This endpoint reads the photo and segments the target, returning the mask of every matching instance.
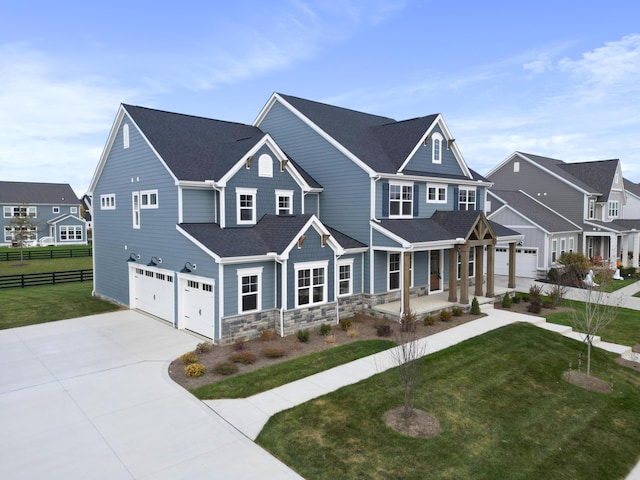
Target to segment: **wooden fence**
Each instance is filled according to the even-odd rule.
[[[52,285],[69,283],[93,281],[93,269],[81,270],[65,271],[42,273],[25,274],[0,276],[0,289],[11,288],[22,288],[34,286]]]
[[[19,249],[12,251],[6,251],[0,252],[0,261],[18,261],[22,259],[27,260],[53,259],[90,257],[92,256],[92,248],[71,248],[67,249],[35,250],[26,250],[22,252],[22,257]]]

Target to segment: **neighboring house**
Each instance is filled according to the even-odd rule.
[[[451,304],[469,305],[469,284],[475,285],[475,295],[494,296],[495,245],[503,242],[514,253],[519,234],[487,220],[483,211],[488,181],[467,167],[440,114],[402,122],[274,93],[252,126],[126,105],[120,107],[88,192],[93,200],[94,284],[96,294],[144,311],[222,343],[256,335],[261,329],[273,328],[283,335],[324,323],[382,303],[398,302],[398,314],[408,309],[410,295],[426,295],[447,290]],[[509,280],[515,286],[515,264]]]
[[[12,217],[21,216],[31,216],[36,227],[35,231],[31,232],[34,245],[44,237],[48,244],[63,245],[70,245],[87,244],[86,223],[80,216],[81,204],[69,184],[62,184],[0,181],[0,202],[3,212],[1,221],[3,230],[2,245],[12,245],[15,230],[15,226],[11,224]]]
[[[631,193],[626,191],[620,163],[618,159],[573,163],[516,151],[486,175],[494,184],[494,189],[498,202],[491,209],[490,218],[515,228],[515,224],[508,217],[504,205],[509,205],[509,210],[535,221],[532,217],[545,218],[556,226],[546,227],[540,222],[526,235],[522,247],[538,250],[537,266],[539,275],[554,266],[562,253],[566,251],[576,251],[584,253],[593,263],[614,266],[617,261],[637,266],[640,247],[640,213],[628,204]],[[628,218],[624,211],[628,208],[637,212],[635,218]],[[560,220],[568,222],[563,228],[562,222],[555,223]],[[512,191],[510,195],[504,191]],[[577,228],[567,228],[572,225]]]
[[[85,193],[81,199],[82,204],[84,212],[83,213],[83,217],[86,223],[88,232],[91,232],[92,226],[92,213],[91,215],[92,208],[91,197]]]

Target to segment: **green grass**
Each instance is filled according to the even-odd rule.
[[[193,394],[200,399],[239,398],[244,398],[294,381],[331,368],[393,347],[395,343],[389,340],[362,340],[350,344],[342,345],[270,366],[218,382],[200,387],[192,390]]]
[[[92,282],[85,282],[46,286],[0,290],[0,329],[10,328],[108,312],[122,308],[116,305],[91,296]]]
[[[640,457],[640,374],[612,361],[613,356],[598,350],[593,361],[593,374],[608,379],[613,374],[616,391],[608,394],[590,392],[563,381],[562,375],[571,360],[576,365],[579,353],[585,353],[583,344],[554,333],[526,325],[513,325],[489,333],[424,358],[421,363],[422,380],[416,393],[416,407],[436,415],[444,431],[437,438],[417,439],[400,435],[386,426],[381,418],[384,412],[402,405],[402,390],[397,372],[391,370],[278,414],[271,418],[256,441],[307,479],[529,479],[624,478]]]
[[[616,317],[611,323],[600,331],[598,335],[604,341],[630,346],[640,343],[640,312],[634,310],[622,308],[616,308]],[[549,322],[574,327],[573,323],[572,312],[568,311],[551,313],[544,317]],[[584,308],[584,302],[571,301],[564,304],[573,308]]]
[[[608,282],[604,285],[604,291],[607,293],[611,293],[620,289],[638,282],[637,277],[632,279],[616,280],[612,280]]]
[[[5,275],[19,275],[35,273],[52,272],[72,270],[92,269],[92,257],[83,257],[77,258],[34,260],[25,260],[23,264],[18,260],[14,261],[0,261],[0,276]]]

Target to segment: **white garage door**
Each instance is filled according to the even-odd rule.
[[[213,280],[203,277],[180,278],[181,294],[181,314],[183,319],[181,327],[212,339],[214,335],[214,285]]]
[[[537,248],[532,248],[518,247],[516,250],[516,277],[532,278],[536,278],[537,258]],[[509,252],[507,247],[496,247],[495,252],[495,274],[500,275],[508,275],[509,271]]]
[[[174,274],[172,271],[146,266],[135,265],[131,267],[130,274],[130,298],[131,308],[140,310],[170,322],[174,324],[174,308],[175,304],[174,281]]]

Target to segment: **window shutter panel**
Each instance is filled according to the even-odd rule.
[[[382,186],[382,216],[384,217],[388,217],[389,215],[389,184],[387,183],[383,183]]]
[[[413,215],[414,217],[418,217],[419,213],[419,186],[418,184],[414,184],[413,193]]]
[[[454,197],[453,202],[455,211],[459,210],[459,189],[458,187],[454,187],[453,191]]]

